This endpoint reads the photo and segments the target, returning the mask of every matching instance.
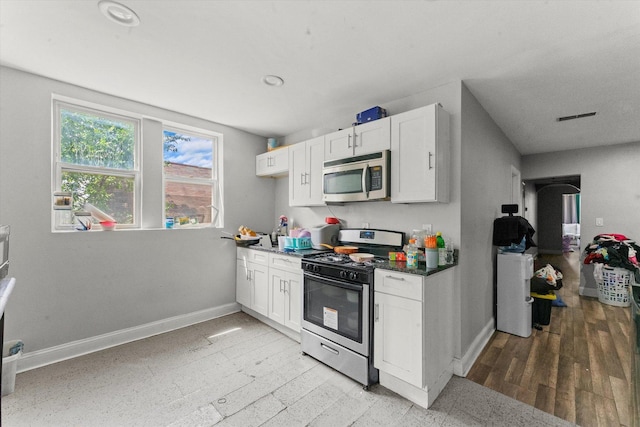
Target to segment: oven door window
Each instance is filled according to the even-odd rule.
[[[343,336],[362,344],[362,329],[363,293],[362,286],[348,284],[330,280],[304,276],[304,295],[303,314],[305,320],[325,329]]]
[[[360,193],[364,192],[363,185],[363,179],[364,169],[360,168],[352,169],[334,172],[328,172],[324,173],[324,194],[343,194]]]

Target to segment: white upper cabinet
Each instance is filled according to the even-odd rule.
[[[325,205],[322,195],[322,172],[325,150],[324,135],[304,142],[289,146],[289,206],[314,206]]]
[[[325,135],[325,143],[324,160],[330,160],[341,159],[390,149],[390,117],[386,117],[378,120],[373,121]]]
[[[270,176],[274,177],[287,175],[289,164],[288,160],[289,156],[289,146],[284,146],[284,147],[256,156],[256,176]]]
[[[391,121],[391,201],[395,203],[443,202],[449,202],[450,150],[449,125],[449,114],[437,104],[434,104],[389,117]]]

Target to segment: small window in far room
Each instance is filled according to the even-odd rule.
[[[164,188],[164,197],[165,217],[170,219],[167,223],[167,227],[188,227],[200,224],[215,226],[219,226],[219,187],[217,161],[217,137],[204,131],[200,132],[189,131],[176,128],[165,128],[163,132]]]

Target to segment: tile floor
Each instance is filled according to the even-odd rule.
[[[355,382],[300,352],[298,343],[243,313],[231,315],[132,343],[18,374],[14,393],[2,398],[2,423],[6,426],[257,426],[466,426],[470,425],[517,426],[563,426],[572,424],[455,375],[429,410],[416,405],[379,385],[372,386],[368,392]]]

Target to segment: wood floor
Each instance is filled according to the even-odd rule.
[[[536,269],[548,263],[560,268],[564,275],[563,287],[558,293],[568,307],[552,307],[551,323],[540,331],[534,329],[531,337],[524,338],[496,331],[467,376],[470,380],[580,426],[630,426],[630,397],[631,345],[629,339],[631,317],[630,308],[622,308],[600,303],[597,298],[579,296],[579,252],[570,252],[563,255],[545,256],[536,260]]]

